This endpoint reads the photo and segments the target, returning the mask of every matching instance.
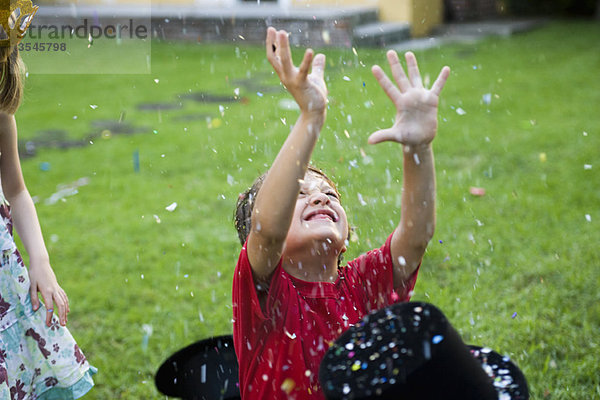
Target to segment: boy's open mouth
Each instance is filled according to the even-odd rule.
[[[308,221],[324,219],[325,220],[330,220],[334,222],[338,222],[339,218],[336,212],[332,210],[326,209],[320,209],[309,212],[305,219],[306,220]]]

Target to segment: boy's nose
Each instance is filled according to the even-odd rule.
[[[310,203],[314,205],[327,204],[329,204],[330,200],[328,196],[325,193],[321,192],[314,192],[310,197]]]

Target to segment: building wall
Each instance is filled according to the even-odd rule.
[[[408,22],[411,26],[411,34],[418,37],[426,35],[437,25],[443,22],[443,0],[280,0],[274,1],[262,0],[261,4],[278,5],[285,8],[290,7],[344,7],[357,6],[378,8],[380,20],[386,22]],[[182,5],[208,8],[235,7],[242,4],[250,6],[259,2],[259,0],[246,1],[238,0],[37,0],[36,4],[42,5],[47,4],[56,4],[60,5],[77,4],[82,5],[101,4],[109,6],[118,4],[129,5],[141,4],[157,6]]]
[[[379,8],[379,17],[381,21],[388,22],[407,22],[411,24],[411,34],[414,36],[425,36],[436,26],[443,22],[443,0],[291,0],[293,5],[298,6],[337,6],[341,7],[346,6],[370,6]]]

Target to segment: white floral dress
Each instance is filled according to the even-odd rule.
[[[36,312],[33,311],[29,292],[30,284],[28,272],[16,247],[12,234],[12,221],[8,204],[0,191],[0,375],[0,399],[23,400],[77,399],[88,392],[94,384],[91,376],[97,371],[88,362],[66,327],[61,327],[55,315],[49,328],[45,325],[46,311],[42,303]]]

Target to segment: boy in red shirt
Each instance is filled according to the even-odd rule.
[[[381,248],[372,250],[340,268],[341,255],[345,252],[349,229],[346,214],[334,183],[320,171],[307,165],[326,117],[327,89],[323,78],[325,56],[308,49],[298,69],[292,62],[287,32],[268,28],[266,41],[267,57],[283,84],[298,103],[300,116],[268,172],[257,179],[251,188],[239,197],[236,215],[236,225],[243,247],[234,273],[233,292],[234,342],[240,369],[240,391],[243,399],[324,399],[318,380],[318,366],[329,346],[342,332],[370,312],[398,301],[408,301],[424,251],[434,232],[435,218],[435,173],[431,143],[437,131],[437,110],[439,95],[449,75],[450,69],[445,66],[429,91],[423,87],[416,60],[412,53],[406,53],[407,77],[395,52],[389,51],[387,55],[396,85],[392,83],[379,66],[373,66],[373,74],[398,110],[393,128],[377,131],[368,138],[370,144],[393,140],[403,145],[403,185],[400,223]]]

